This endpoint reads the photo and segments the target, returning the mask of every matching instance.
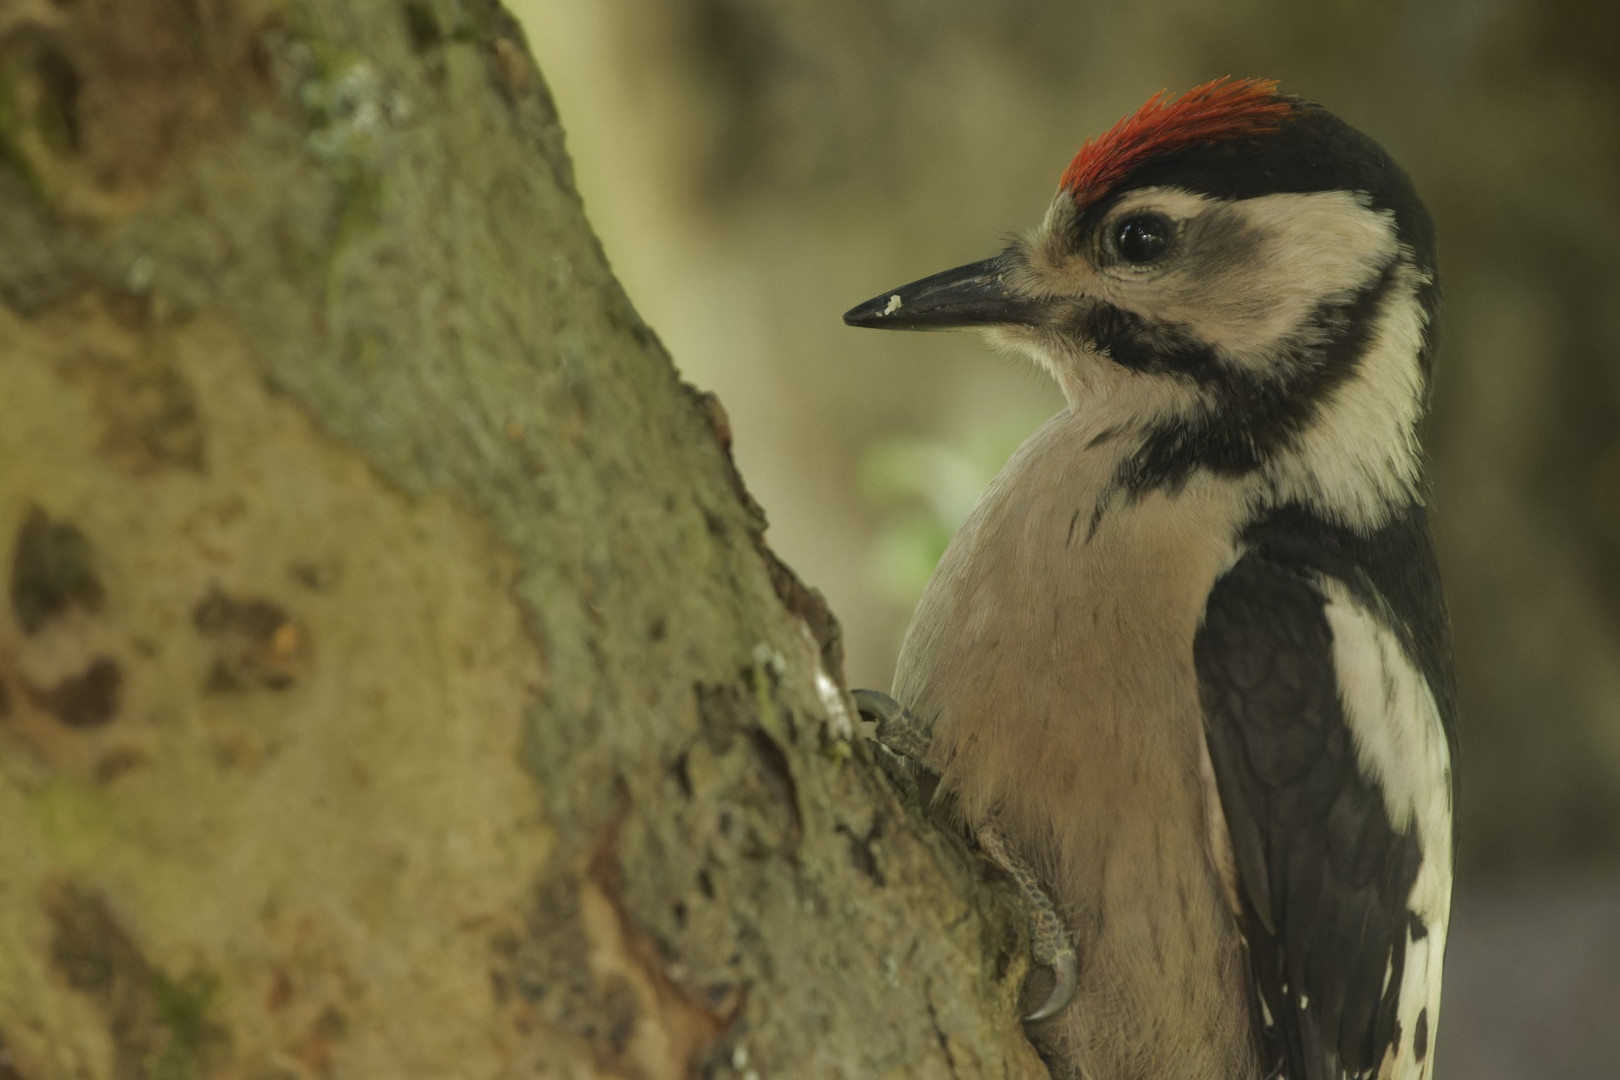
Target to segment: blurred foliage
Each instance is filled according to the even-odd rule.
[[[858,485],[861,495],[873,505],[879,518],[868,561],[870,587],[908,610],[917,602],[946,547],[996,473],[1035,427],[1047,418],[1042,413],[972,427],[953,442],[908,438],[889,439],[869,447],[858,464]]]

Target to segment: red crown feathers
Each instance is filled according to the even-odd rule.
[[[1174,99],[1164,90],[1104,134],[1085,143],[1063,174],[1059,186],[1071,193],[1082,207],[1094,202],[1139,165],[1154,156],[1195,144],[1276,130],[1293,106],[1290,100],[1278,94],[1276,81],[1222,77],[1197,87]]]

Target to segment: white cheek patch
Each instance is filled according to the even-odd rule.
[[[1325,611],[1333,636],[1333,654],[1343,707],[1360,768],[1378,782],[1389,818],[1397,830],[1415,828],[1423,858],[1406,905],[1428,931],[1419,938],[1409,933],[1397,1007],[1402,1037],[1391,1049],[1380,1076],[1398,1080],[1421,1080],[1431,1074],[1452,883],[1452,791],[1449,749],[1433,693],[1422,675],[1410,663],[1392,631],[1360,605],[1340,582],[1324,578],[1319,585],[1328,599]]]
[[[1269,195],[1221,205],[1219,213],[1230,218],[1232,259],[1224,263],[1219,251],[1190,252],[1186,274],[1170,273],[1138,293],[1156,293],[1132,306],[1159,319],[1183,324],[1193,337],[1212,346],[1230,362],[1260,373],[1270,369],[1282,356],[1319,343],[1313,317],[1322,305],[1344,303],[1370,284],[1400,253],[1393,213],[1371,209],[1360,195],[1345,191]],[[1216,242],[1222,233],[1215,231],[1209,242]]]

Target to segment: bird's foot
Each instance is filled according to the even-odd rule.
[[[1023,857],[1013,851],[996,825],[988,822],[977,829],[975,835],[981,848],[1015,883],[1023,896],[1030,920],[1031,955],[1035,962],[1050,969],[1054,979],[1053,987],[1045,1000],[1023,1019],[1027,1022],[1037,1022],[1054,1016],[1070,1003],[1077,989],[1078,967],[1076,950],[1052,900],[1033,869]]]
[[[874,741],[883,749],[875,755],[875,762],[885,772],[901,800],[925,814],[932,801],[939,780],[938,773],[926,762],[931,741],[929,727],[912,712],[888,695],[875,690],[854,690],[852,694],[863,719],[875,723]]]
[[[1055,984],[1045,1001],[1024,1018],[1033,1023],[1054,1016],[1072,1000],[1078,983],[1077,954],[1055,906],[1030,864],[1014,852],[995,823],[988,823],[977,828],[975,838],[988,857],[1014,881],[1024,899],[1030,919],[1031,954],[1035,962],[1052,970]],[[932,738],[928,726],[910,710],[882,691],[856,690],[852,692],[861,716],[877,724],[876,739],[894,754],[933,774],[926,761]]]
[[[877,724],[876,739],[895,754],[921,765],[925,762],[931,742],[929,727],[910,710],[885,693],[867,689],[858,689],[851,692],[862,717]]]

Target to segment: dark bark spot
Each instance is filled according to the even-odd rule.
[[[8,688],[4,682],[0,680],[0,719],[4,719],[10,715],[10,697]]]
[[[334,1040],[343,1037],[347,1032],[348,1028],[346,1016],[335,1007],[328,1005],[318,1016],[314,1026],[315,1033],[321,1037]]]
[[[495,967],[488,971],[492,996],[497,1005],[505,1006],[511,999],[513,989],[507,972],[501,968]]]
[[[323,565],[313,562],[295,562],[288,565],[288,576],[299,585],[314,592],[321,593],[331,592],[337,585],[341,575],[338,565]]]
[[[495,961],[492,977],[508,992],[515,993],[531,1004],[544,1004],[559,1016],[570,1017],[587,1007],[591,991],[586,939],[576,883],[564,877],[553,877],[540,884],[521,932],[502,931],[491,940]]]
[[[342,1040],[348,1029],[347,1017],[334,1006],[327,1005],[309,1026],[307,1032],[297,1050],[297,1055],[308,1067],[311,1072],[323,1076],[333,1075],[338,1042]]]
[[[749,732],[749,741],[761,777],[767,789],[775,800],[790,811],[793,831],[796,836],[802,825],[801,813],[797,799],[796,785],[787,756],[780,746],[763,729],[755,728]]]
[[[273,603],[256,599],[238,600],[225,594],[216,587],[193,608],[193,624],[198,631],[206,635],[216,636],[229,632],[241,632],[258,637],[267,637],[287,620],[285,613]]]
[[[1414,1037],[1414,1051],[1415,1059],[1420,1062],[1425,1060],[1428,1051],[1429,1031],[1426,1006],[1420,1012],[1415,1024]]]
[[[37,129],[48,152],[74,166],[73,177],[53,177],[53,188],[88,186],[126,199],[155,192],[171,174],[198,154],[229,141],[253,101],[263,101],[267,89],[253,73],[251,42],[270,20],[263,14],[197,2],[104,4],[57,0],[36,7],[50,10],[9,17],[6,34],[8,111],[23,103],[33,106],[25,117],[7,117],[7,131]],[[32,93],[15,94],[22,71]],[[18,5],[6,4],[8,17]]]
[[[622,1054],[627,1048],[638,1024],[638,1013],[634,990],[622,976],[611,976],[606,981],[601,997],[606,1040],[615,1053]]]
[[[730,836],[739,823],[747,833],[771,820],[780,823],[773,839],[757,837],[772,846],[796,844],[802,831],[802,814],[790,758],[778,739],[791,739],[791,725],[784,708],[776,714],[788,732],[768,731],[759,724],[757,694],[776,694],[777,681],[768,662],[739,671],[737,684],[697,684],[694,688],[704,742],[721,757],[745,754],[742,771],[732,768],[724,774],[743,783],[727,793],[716,816],[715,829],[723,836]]]
[[[37,127],[53,151],[64,156],[78,156],[82,146],[82,135],[79,111],[79,102],[83,81],[70,61],[58,51],[48,48],[40,54],[36,69],[41,92],[38,104]]]
[[[931,1000],[928,1003],[930,1019],[935,1032],[936,1041],[946,1061],[950,1076],[954,1080],[959,1080],[960,1075],[951,1045],[951,1039],[947,1033],[946,1025],[942,1024],[936,1008]]]
[[[839,825],[837,830],[846,836],[849,844],[850,859],[855,868],[877,886],[882,887],[887,883],[869,843],[877,833],[876,825],[868,837],[861,837],[855,831],[844,825]]]
[[[259,598],[234,598],[215,587],[192,610],[193,625],[199,633],[217,641],[219,649],[205,677],[204,690],[213,693],[235,692],[259,688],[282,690],[292,686],[307,650],[307,635],[280,605]]]
[[[718,752],[725,752],[731,745],[737,733],[750,725],[755,718],[750,699],[736,685],[699,683],[694,685],[698,716],[708,743]]]
[[[129,747],[119,747],[102,756],[95,764],[93,775],[98,784],[106,785],[147,763],[147,756],[139,750]]]
[[[711,876],[706,869],[700,869],[696,876],[696,883],[700,892],[706,899],[713,900],[716,895]]]
[[[670,772],[677,784],[684,798],[690,799],[693,795],[693,788],[689,768],[689,758],[687,752],[682,752],[670,766]]]
[[[111,720],[118,710],[123,675],[117,663],[109,657],[99,657],[82,673],[66,678],[39,696],[40,705],[67,726],[80,729],[100,726]]]
[[[218,981],[202,972],[175,979],[149,964],[129,934],[117,922],[103,899],[68,882],[48,885],[41,903],[51,925],[50,962],[69,988],[86,996],[101,1015],[115,1056],[112,1074],[118,1080],[135,1080],[151,1076],[210,1075],[229,1047],[229,1033],[211,1018]]]
[[[107,991],[121,980],[133,983],[145,983],[151,978],[146,962],[134,945],[114,920],[100,897],[83,892],[73,885],[62,885],[49,890],[44,906],[54,928],[50,951],[52,965],[72,989],[89,995]]]
[[[496,958],[491,974],[498,998],[516,994],[537,1007],[549,1024],[561,1027],[588,1044],[613,1073],[627,1072],[620,1058],[630,1050],[640,1020],[636,983],[649,982],[658,988],[661,1014],[670,1020],[670,1030],[686,1033],[687,1043],[674,1071],[683,1076],[695,1074],[682,1065],[701,1055],[732,1017],[714,1015],[703,1002],[690,998],[686,989],[671,980],[665,968],[672,955],[666,944],[646,933],[635,913],[625,906],[617,821],[596,830],[586,850],[583,880],[563,868],[578,865],[574,859],[557,862],[553,875],[540,881],[522,928],[505,928],[491,940]],[[633,976],[621,971],[594,971],[586,954],[593,947],[584,931],[582,897],[589,891],[611,906],[613,923],[601,945],[617,951],[634,970]],[[679,907],[676,918],[685,920],[685,908]]]
[[[3,1032],[0,1032],[0,1080],[26,1080],[25,1076],[19,1070],[7,1046],[6,1037]]]
[[[403,6],[403,14],[407,36],[414,52],[419,56],[439,47],[443,42],[443,34],[436,17],[429,3],[424,0],[408,0]]]
[[[18,533],[12,566],[11,607],[20,627],[28,634],[33,634],[73,605],[92,612],[101,610],[104,600],[103,589],[93,570],[92,547],[82,531],[71,522],[53,523],[37,505],[30,510]]]

